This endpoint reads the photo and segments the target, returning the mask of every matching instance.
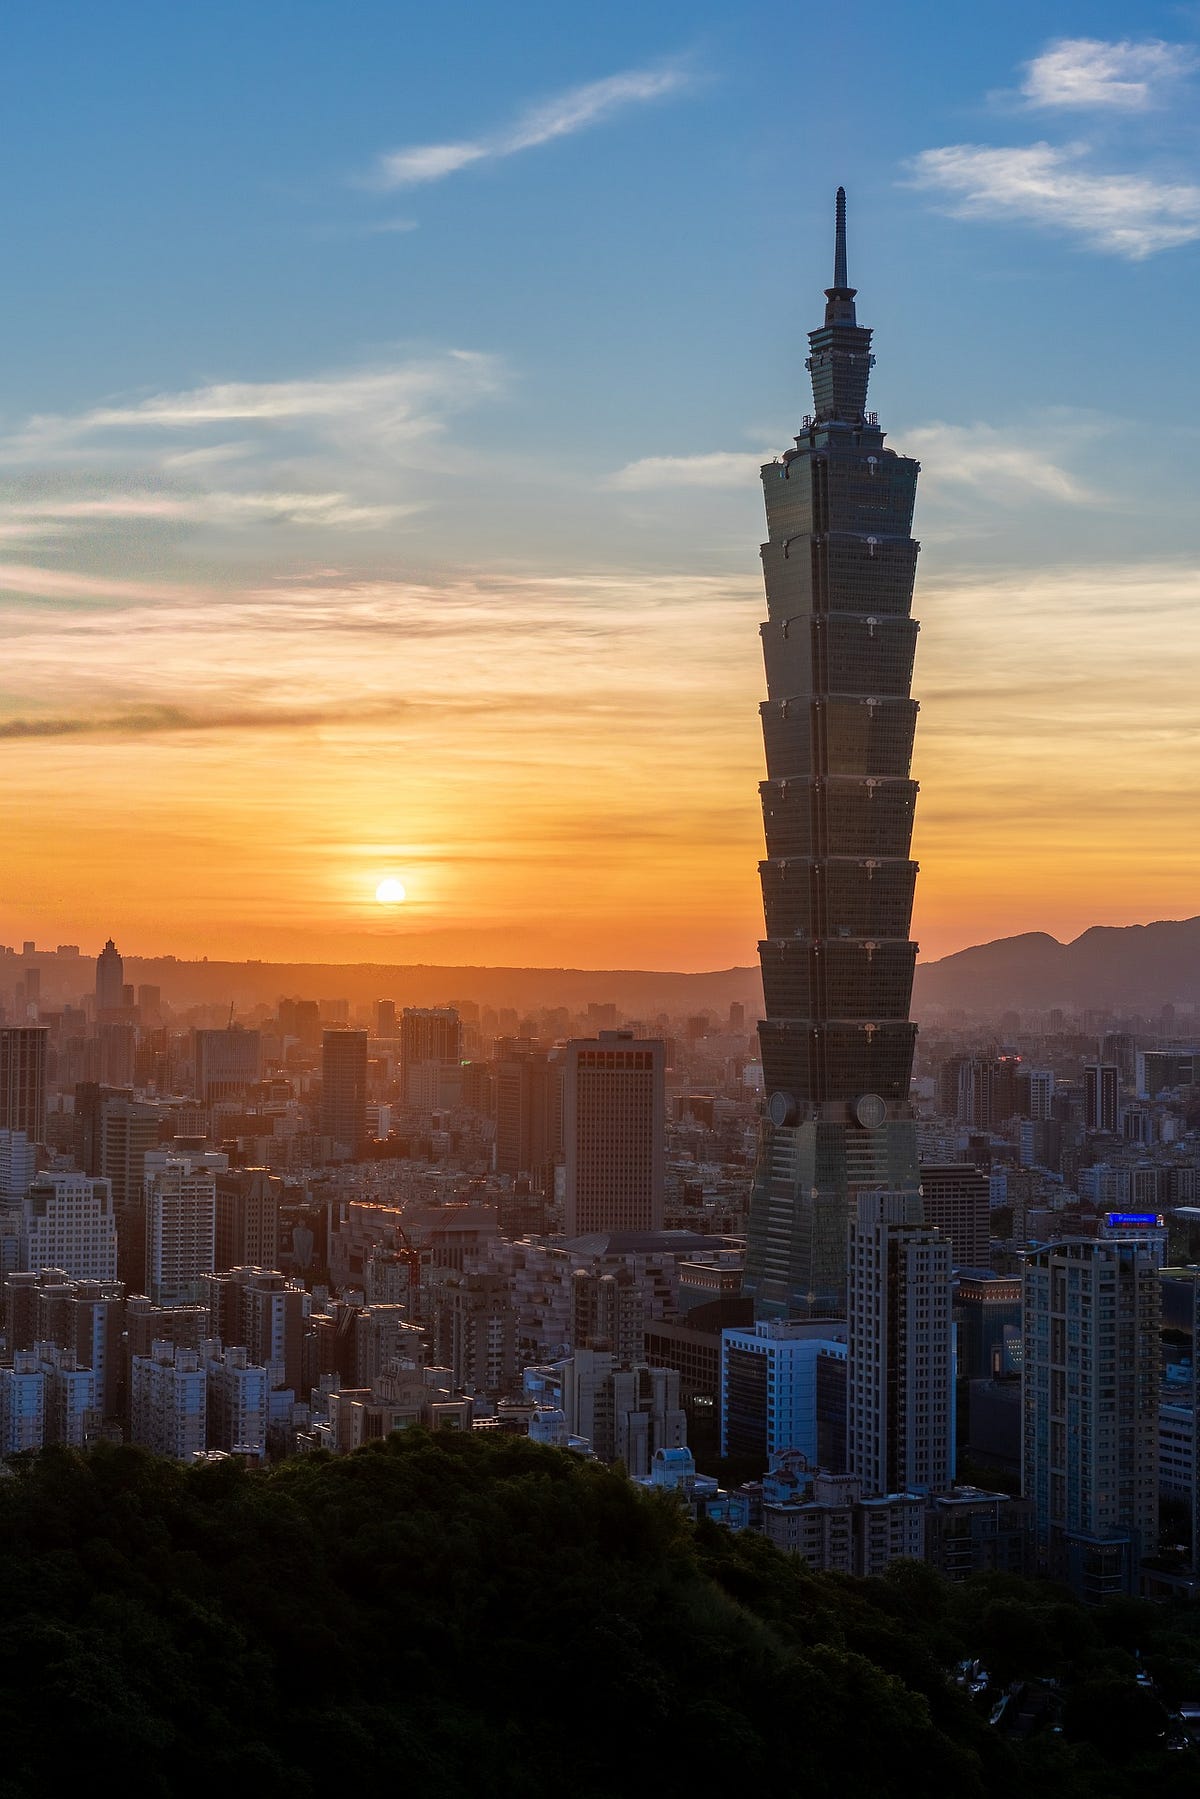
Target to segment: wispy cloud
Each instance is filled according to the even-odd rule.
[[[1020,94],[1032,108],[1143,111],[1154,105],[1170,87],[1197,68],[1197,54],[1193,47],[1156,40],[1111,42],[1087,37],[1052,41],[1045,51],[1026,65]]]
[[[1042,141],[1034,145],[1005,148],[961,144],[923,151],[911,165],[915,186],[940,194],[947,200],[952,216],[970,219],[1014,220],[1071,232],[1092,247],[1136,260],[1200,239],[1200,185],[1162,181],[1148,175],[1095,172],[1083,165],[1084,146],[1057,147]]]
[[[771,453],[711,452],[685,456],[660,456],[643,458],[627,464],[609,478],[608,486],[620,491],[637,492],[686,487],[719,488],[750,486],[755,482],[763,462],[769,460]]]
[[[1081,436],[1094,434],[1090,427],[1075,430],[1031,429],[1007,431],[984,424],[962,426],[934,422],[902,432],[904,453],[918,455],[926,464],[925,482],[936,493],[945,487],[965,489],[1005,504],[1028,504],[1037,497],[1054,504],[1095,505],[1104,498],[1070,472],[1055,456],[1066,454]]]
[[[692,77],[678,64],[628,71],[570,89],[542,104],[526,110],[506,129],[477,139],[406,147],[380,154],[368,184],[383,189],[406,188],[437,181],[472,164],[507,157],[598,124],[622,108],[659,99],[688,85]]]

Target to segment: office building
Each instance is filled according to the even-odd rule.
[[[0,1458],[42,1448],[45,1442],[45,1377],[37,1350],[14,1352],[10,1366],[0,1366]]]
[[[240,1094],[261,1079],[262,1066],[261,1035],[259,1031],[231,1025],[223,1029],[196,1029],[194,1036],[195,1094],[205,1104]]]
[[[990,1247],[990,1191],[987,1175],[970,1163],[937,1164],[921,1162],[920,1169],[923,1218],[926,1225],[939,1230],[950,1240],[952,1266],[957,1267],[987,1267]]]
[[[561,1062],[536,1049],[527,1040],[506,1040],[498,1044],[494,1076],[495,1113],[494,1172],[512,1177],[527,1176],[540,1192],[553,1184],[553,1163],[561,1145],[563,1068]]]
[[[120,1013],[124,1008],[124,977],[123,960],[116,948],[113,939],[109,938],[96,961],[95,999],[96,1017],[98,1021],[109,1015]]]
[[[22,1270],[36,1272],[46,1269],[61,1271],[69,1280],[106,1282],[117,1279],[117,1236],[111,1188],[107,1180],[79,1173],[54,1171],[42,1174],[30,1185],[22,1206],[19,1252]]]
[[[118,1240],[118,1276],[132,1292],[142,1289],[145,1277],[145,1171],[147,1154],[157,1151],[159,1140],[159,1108],[133,1100],[128,1093],[114,1092],[96,1083],[87,1083],[76,1089],[76,1154],[84,1171],[107,1179],[111,1185]]]
[[[214,1194],[215,1216],[214,1266],[218,1271],[244,1267],[275,1269],[279,1256],[279,1207],[283,1189],[283,1180],[266,1168],[245,1168],[216,1173]]]
[[[401,1058],[401,1089],[405,1104],[419,1110],[434,1109],[440,1102],[439,1096],[449,1071],[457,1070],[462,1060],[462,1030],[459,1012],[453,1007],[429,1008],[405,1007],[400,1022]]]
[[[953,1315],[958,1328],[958,1377],[969,1380],[987,1380],[1020,1371],[1022,1304],[1020,1278],[996,1275],[985,1265],[958,1271],[954,1292]]]
[[[33,1143],[44,1143],[46,1131],[46,1083],[49,1029],[44,1025],[0,1026],[0,1129],[22,1132]]]
[[[679,1403],[679,1376],[674,1370],[620,1365],[610,1352],[579,1349],[563,1368],[563,1408],[568,1434],[585,1439],[598,1459],[607,1462],[622,1461],[628,1474],[635,1479],[648,1476],[657,1450],[686,1447],[686,1419]]]
[[[867,1496],[900,1492],[936,1493],[950,1488],[955,1473],[954,1374],[950,1242],[942,1233],[922,1223],[919,1195],[860,1194],[848,1235],[848,1463]]]
[[[872,331],[858,325],[846,264],[845,197],[838,189],[834,271],[823,326],[809,335],[814,406],[791,450],[762,470],[769,537],[762,549],[768,615],[762,630],[768,697],[761,709],[768,775],[761,788],[767,859],[760,865],[767,934],[760,947],[766,1016],[759,1028],[767,1102],[749,1211],[746,1286],[760,1316],[826,1316],[840,1313],[844,1302],[847,1226],[858,1187],[918,1191],[916,1135],[908,1096],[916,1031],[908,1016],[916,948],[909,936],[916,867],[909,854],[916,794],[909,770],[917,708],[910,691],[917,626],[910,613],[918,546],[910,535],[919,463],[890,450],[867,403]]]
[[[206,1392],[206,1434],[208,1447],[258,1461],[265,1459],[270,1405],[270,1384],[267,1368],[252,1364],[245,1347],[231,1346],[223,1349],[212,1343],[205,1360]]]
[[[366,1143],[367,1067],[368,1034],[365,1030],[331,1029],[322,1033],[322,1088],[320,1114],[321,1133],[332,1140],[335,1146],[352,1156],[357,1155]]]
[[[635,1039],[630,1031],[602,1031],[598,1039],[574,1040],[565,1047],[563,1080],[564,1230],[568,1238],[599,1232],[646,1232],[663,1228],[665,1151],[665,1055],[662,1040]]]
[[[304,1340],[307,1321],[311,1313],[311,1297],[304,1288],[274,1269],[250,1266],[235,1267],[209,1275],[201,1285],[208,1311],[207,1334],[227,1345],[244,1346],[252,1363],[268,1367],[272,1388],[290,1388],[298,1394],[304,1390]]]
[[[1023,1491],[1032,1501],[1038,1570],[1065,1582],[1089,1602],[1136,1590],[1139,1560],[1157,1547],[1158,1488],[1157,1441],[1161,1354],[1159,1340],[1161,1305],[1158,1272],[1146,1247],[1136,1240],[1104,1241],[1081,1238],[1054,1243],[1030,1253],[1024,1268]]]
[[[1118,1127],[1120,1088],[1119,1068],[1115,1063],[1087,1064],[1084,1069],[1084,1123],[1088,1130],[1116,1133]]]
[[[720,1454],[749,1458],[765,1469],[771,1457],[790,1451],[800,1453],[812,1467],[821,1459],[819,1437],[818,1367],[823,1354],[844,1363],[847,1353],[845,1324],[838,1320],[814,1321],[759,1320],[752,1328],[723,1330],[721,1338]]]

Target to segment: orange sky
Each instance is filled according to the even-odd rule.
[[[760,926],[757,894],[761,588],[752,571],[743,578],[653,575],[350,581],[335,573],[217,592],[183,582],[171,591],[116,578],[72,608],[12,606],[5,685],[20,701],[0,763],[7,871],[1,922],[4,940],[96,944],[111,931],[130,953],[704,968],[751,963]],[[922,862],[915,927],[925,958],[1011,931],[1041,927],[1067,937],[1090,924],[1194,913],[1200,843],[1190,826],[1197,734],[1189,661],[1195,656],[1200,576],[1179,567],[971,581],[944,574],[920,583],[917,854]],[[380,908],[373,890],[388,873],[405,881],[404,907]]]

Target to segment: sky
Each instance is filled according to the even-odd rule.
[[[0,608],[0,939],[189,956],[707,969],[753,962],[759,935],[762,462],[788,446],[809,403],[803,361],[831,276],[833,190],[845,184],[859,319],[876,330],[872,402],[894,448],[919,457],[917,917],[923,958],[1026,929],[1055,933],[1200,913],[1196,280],[1200,257],[1200,6],[1011,4],[1001,10],[865,0],[853,10],[614,0],[603,7],[287,3],[95,6],[48,0],[5,21],[6,98],[0,122]],[[375,900],[385,879],[403,884],[403,904]]]

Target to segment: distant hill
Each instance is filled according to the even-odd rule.
[[[1072,942],[1062,943],[1046,933],[1032,932],[979,945],[917,967],[912,1011],[919,1020],[927,1008],[957,1008],[973,1014],[1011,1008],[1090,1007],[1150,1011],[1169,1003],[1200,1004],[1200,916],[1184,920],[1120,927],[1092,927]]]
[[[468,1000],[478,1004],[529,1011],[562,1006],[580,1012],[591,1002],[616,1004],[621,1015],[652,1021],[661,1011],[677,1016],[709,1010],[723,1016],[735,1000],[745,1005],[747,1022],[752,1027],[761,1012],[761,978],[757,966],[699,973],[555,968],[503,968],[427,965],[244,962],[141,957],[125,955],[125,981],[158,985],[167,1003],[176,1008],[213,1004],[247,1009],[260,1003],[273,1006],[280,997],[347,999],[353,1006],[388,998],[402,1005],[428,1006]],[[52,1003],[76,999],[95,985],[92,958],[40,955],[43,995]]]

